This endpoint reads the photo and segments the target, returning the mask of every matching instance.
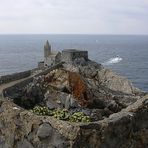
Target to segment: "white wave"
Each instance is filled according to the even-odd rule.
[[[118,56],[117,56],[113,58],[112,58],[107,61],[101,64],[106,65],[110,65],[118,63],[123,60],[122,59],[122,58]]]

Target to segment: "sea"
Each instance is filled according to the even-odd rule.
[[[47,39],[52,46],[52,50],[60,51],[64,49],[73,49],[88,50],[89,55],[89,59],[93,60],[104,65],[104,67],[112,69],[116,73],[126,77],[131,81],[132,81],[135,86],[145,91],[148,91],[148,35],[51,35],[45,34],[47,35],[0,35],[0,76],[17,72],[24,71],[29,69],[36,68],[38,62],[43,60],[43,46]]]

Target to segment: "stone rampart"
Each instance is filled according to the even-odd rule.
[[[62,66],[63,63],[64,65],[64,62],[60,62],[62,63],[57,64],[54,66],[39,73],[35,75],[33,75],[30,77],[22,81],[17,83],[14,85],[10,87],[5,88],[2,92],[2,97],[5,98],[6,97],[11,98],[15,97],[16,94],[18,94],[20,89],[18,88],[21,88],[25,86],[31,82],[32,82],[34,77],[37,77],[41,75],[44,75],[55,69],[56,69]],[[31,70],[30,72],[32,72]]]
[[[12,86],[4,89],[2,92],[2,96],[3,98],[8,97],[8,98],[13,96],[14,98],[16,94],[19,94],[18,90],[19,92],[19,88],[21,88],[29,83],[33,81],[33,77],[29,77],[29,78],[20,82],[19,82]]]
[[[18,80],[24,78],[29,77],[31,74],[31,70],[27,70],[27,71],[16,73],[3,76],[0,77],[0,86],[2,84],[9,83],[9,82]]]
[[[69,62],[73,62],[75,59],[80,58],[85,58],[83,59],[88,60],[88,51],[79,50],[73,49],[65,49],[67,50],[63,50],[62,53],[62,61],[69,63]]]

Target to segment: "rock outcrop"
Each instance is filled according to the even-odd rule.
[[[101,65],[89,60],[87,62],[83,57],[75,60],[71,63],[65,63],[60,67],[53,69],[47,73],[34,77],[32,82],[30,82],[26,85],[14,86],[11,88],[4,90],[6,98],[0,102],[0,147],[5,148],[42,148],[46,147],[53,148],[115,148],[123,148],[127,147],[132,148],[139,148],[143,147],[146,148],[148,144],[147,140],[148,138],[148,95],[140,90],[134,87],[130,81],[125,78],[114,73],[110,70],[106,69]],[[91,122],[71,122],[68,120],[64,121],[54,118],[54,116],[38,115],[31,111],[36,105],[46,107],[51,111],[58,109],[66,109],[69,116],[76,112],[81,112],[90,118]]]

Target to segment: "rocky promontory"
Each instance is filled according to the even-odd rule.
[[[118,75],[110,70],[105,68],[100,64],[85,58],[79,57],[70,62],[64,61],[44,70],[40,73],[3,90],[3,98],[0,103],[0,147],[5,148],[81,148],[144,148],[148,147],[148,94],[133,86],[133,85],[130,81],[123,77]]]

